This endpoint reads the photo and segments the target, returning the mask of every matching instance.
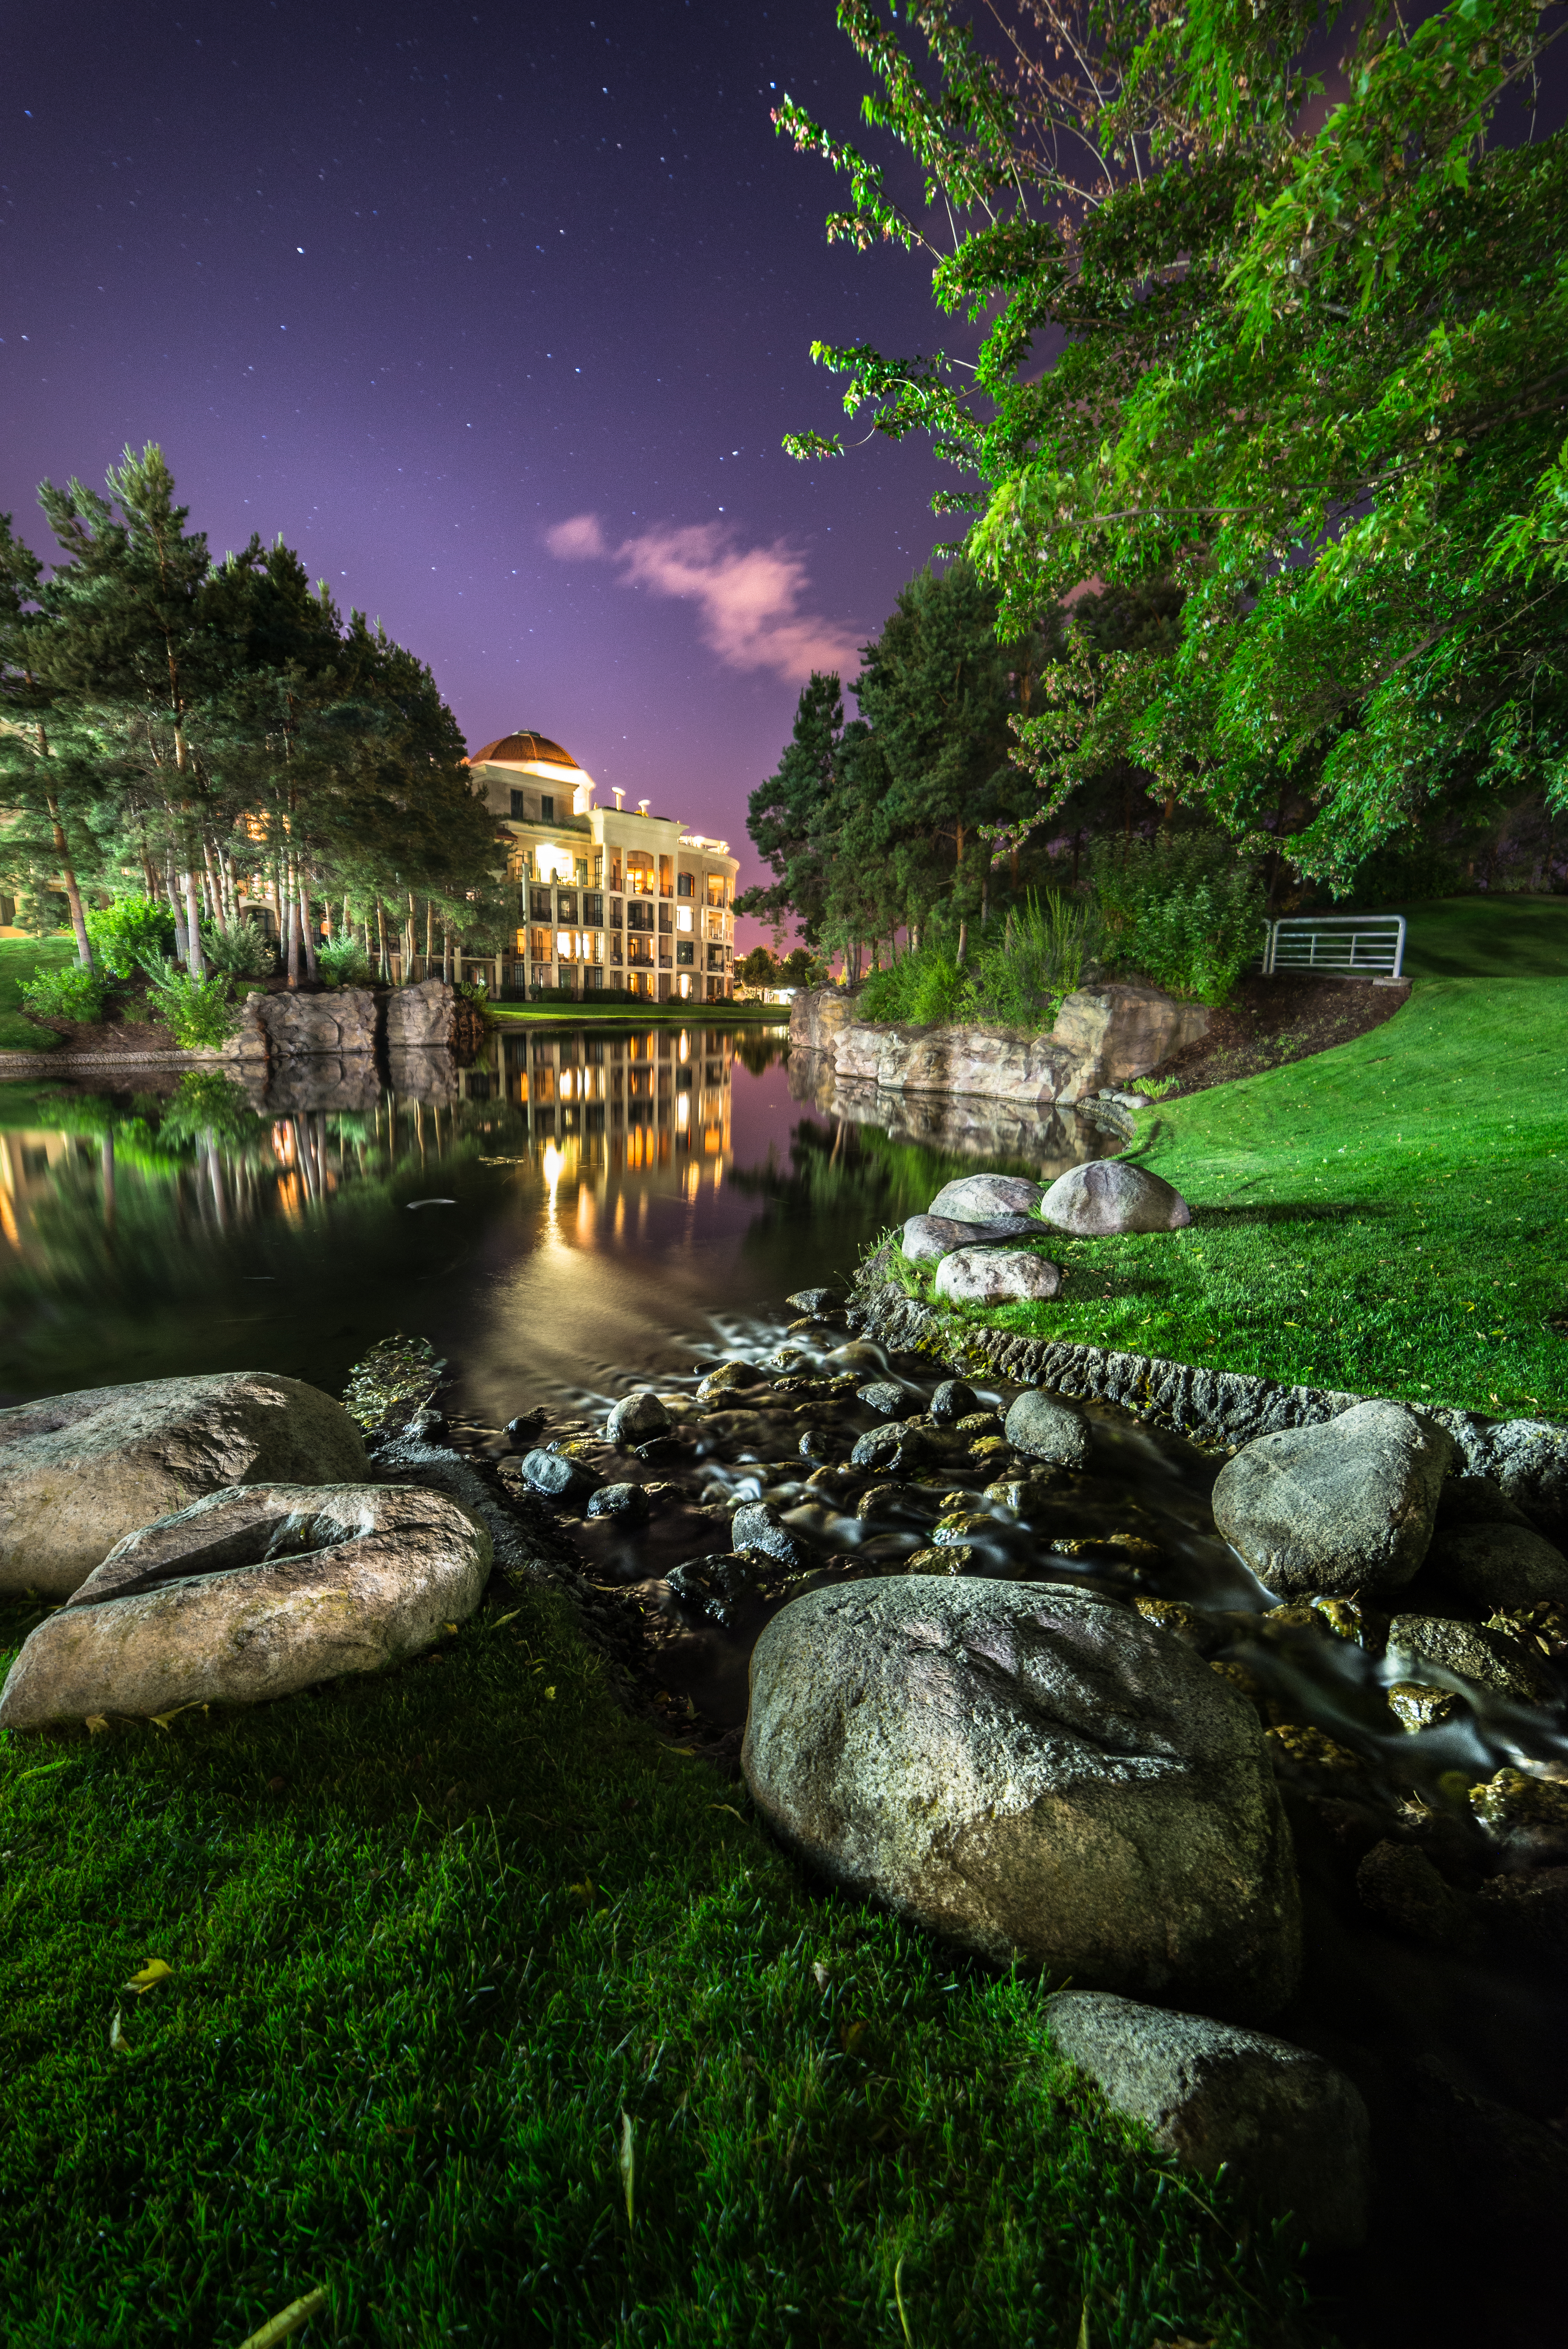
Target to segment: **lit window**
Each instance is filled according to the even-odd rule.
[[[676,925],[677,931],[690,934],[693,927],[693,909],[688,905],[676,905]]]

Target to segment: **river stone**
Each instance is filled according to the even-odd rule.
[[[756,1503],[743,1506],[735,1512],[731,1523],[732,1546],[735,1552],[760,1557],[794,1572],[809,1571],[817,1562],[807,1545],[783,1524],[777,1508],[769,1504]]]
[[[619,1449],[668,1431],[672,1423],[668,1409],[655,1393],[640,1390],[623,1398],[613,1408],[606,1422],[605,1434],[607,1442]]]
[[[1360,1905],[1385,1925],[1418,1941],[1434,1947],[1460,1947],[1472,1935],[1471,1906],[1464,1895],[1449,1883],[1429,1857],[1415,1846],[1385,1837],[1366,1853],[1358,1864],[1355,1882]]]
[[[59,1599],[77,1588],[123,1536],[218,1488],[264,1481],[325,1485],[365,1477],[368,1464],[359,1432],[341,1404],[311,1385],[271,1373],[240,1371],[88,1389],[0,1410],[0,1591],[35,1590]]]
[[[126,1537],[67,1601],[28,1636],[0,1693],[0,1726],[17,1730],[99,1714],[160,1715],[193,1703],[245,1703],[277,1698],[340,1674],[372,1671],[423,1649],[477,1608],[492,1562],[490,1537],[468,1511],[442,1495],[420,1487],[351,1485],[318,1486],[264,1483],[227,1487]]]
[[[892,1422],[865,1433],[857,1439],[851,1454],[851,1466],[882,1474],[893,1474],[923,1462],[928,1454],[923,1431],[906,1423]]]
[[[928,1213],[909,1217],[903,1225],[901,1244],[903,1255],[913,1263],[937,1261],[958,1248],[973,1245],[998,1244],[1030,1237],[1040,1237],[1038,1219],[1025,1216],[1010,1216],[982,1223]]]
[[[1365,1402],[1319,1425],[1280,1430],[1255,1439],[1225,1463],[1212,1490],[1214,1524],[1264,1584],[1278,1595],[1367,1593],[1397,1589],[1411,1579],[1426,1556],[1451,1445],[1449,1437],[1429,1419],[1396,1402]]]
[[[932,1395],[930,1404],[930,1417],[939,1426],[957,1425],[979,1410],[978,1399],[972,1388],[962,1379],[948,1379],[938,1383]]]
[[[673,1567],[666,1578],[669,1590],[685,1605],[696,1609],[725,1629],[733,1626],[758,1589],[758,1568],[748,1558],[723,1554],[715,1554]]]
[[[699,1381],[696,1391],[696,1401],[703,1402],[713,1401],[731,1392],[763,1383],[763,1373],[753,1365],[742,1361],[731,1361],[720,1364]]]
[[[1179,1998],[1248,2020],[1267,2016],[1292,1994],[1300,1964],[1299,1897],[1288,1835],[1256,1714],[1182,1643],[1165,1639],[1126,1609],[1061,1587],[911,1576],[807,1592],[767,1624],[753,1652],[742,1766],[757,1806],[782,1839],[832,1878],[874,1896],[906,1919],[1001,1963],[1017,1954],[1088,1986]]]
[[[1115,1160],[1100,1160],[1070,1168],[1046,1191],[1039,1210],[1044,1222],[1080,1237],[1163,1232],[1185,1228],[1192,1222],[1189,1205],[1171,1185],[1141,1167]]]
[[[1485,1475],[1450,1474],[1444,1481],[1439,1495],[1436,1522],[1438,1532],[1480,1525],[1527,1526],[1530,1521],[1505,1495],[1494,1479]]]
[[[1387,1647],[1389,1654],[1438,1665],[1467,1682],[1526,1706],[1550,1702],[1553,1684],[1545,1671],[1517,1641],[1501,1633],[1449,1619],[1417,1613],[1395,1614],[1388,1628]],[[1420,1680],[1419,1669],[1413,1669],[1404,1678]]]
[[[933,1217],[952,1218],[972,1224],[985,1224],[1003,1218],[1026,1217],[1033,1220],[1038,1212],[1044,1187],[1034,1181],[994,1174],[979,1174],[949,1182],[930,1204],[927,1213]]]
[[[645,1490],[641,1485],[629,1482],[618,1482],[601,1485],[589,1495],[586,1513],[590,1518],[608,1517],[624,1524],[642,1524],[650,1516],[650,1506]]]
[[[1224,2164],[1229,2185],[1253,2211],[1269,2220],[1291,2217],[1315,2250],[1352,2248],[1365,2240],[1371,2182],[1369,2116],[1360,2094],[1346,2076],[1318,2056],[1271,2035],[1145,2005],[1104,1992],[1070,1989],[1048,1998],[1045,2010],[1053,2049],[1093,2079],[1113,2108],[1145,2124],[1159,2147],[1188,2169],[1211,2178]]]
[[[560,1453],[536,1449],[526,1454],[520,1467],[523,1478],[534,1491],[557,1501],[583,1496],[597,1481],[583,1464]]]
[[[906,1390],[899,1383],[891,1380],[872,1382],[856,1391],[855,1401],[887,1419],[902,1411],[905,1406]]]
[[[1568,1561],[1563,1553],[1525,1525],[1506,1523],[1474,1523],[1436,1532],[1426,1561],[1428,1572],[1449,1589],[1489,1611],[1528,1607],[1542,1601],[1568,1602]]]
[[[934,1280],[934,1294],[951,1302],[987,1305],[1055,1299],[1062,1286],[1059,1268],[1044,1257],[1024,1250],[968,1246],[943,1257]]]
[[[787,1305],[799,1314],[815,1317],[832,1313],[839,1301],[835,1291],[826,1287],[815,1287],[794,1292],[785,1299]]]
[[[1070,1403],[1035,1391],[1026,1391],[1016,1398],[1007,1413],[1003,1428],[1007,1442],[1013,1448],[1048,1464],[1075,1470],[1086,1466],[1090,1450],[1089,1429],[1082,1413]]]

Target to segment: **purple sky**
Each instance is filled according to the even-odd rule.
[[[862,78],[823,0],[758,11],[680,0],[586,11],[306,0],[52,2],[9,14],[0,189],[5,267],[0,328],[0,506],[42,551],[36,481],[77,475],[96,487],[124,445],[159,439],[214,551],[280,531],[346,605],[361,605],[430,663],[472,746],[519,725],[561,739],[600,780],[732,842],[747,878],[762,877],[743,830],[747,792],[776,765],[809,667],[852,657],[945,528],[927,510],[937,471],[923,447],[874,445],[831,466],[799,466],[779,448],[785,429],[841,422],[833,384],[809,359],[811,336],[929,349],[937,333],[921,264],[826,245],[821,220],[839,195],[830,172],[775,137],[768,109],[786,88],[853,135]]]

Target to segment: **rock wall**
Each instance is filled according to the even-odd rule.
[[[253,995],[272,1059],[287,1059],[300,1055],[374,1053],[377,1040],[377,1008],[376,996],[369,988],[345,988],[324,994],[280,994]]]
[[[887,1092],[980,1096],[1026,1106],[1069,1106],[1104,1086],[1119,1086],[1152,1070],[1206,1032],[1211,1016],[1204,1006],[1178,1001],[1156,988],[1114,983],[1078,990],[1067,999],[1049,1034],[1004,1028],[920,1026],[856,1020],[853,998],[834,988],[803,993],[793,999],[790,1042],[807,1051],[830,1054],[838,1079]]]

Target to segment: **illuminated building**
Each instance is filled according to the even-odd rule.
[[[610,988],[662,1000],[724,1001],[733,994],[735,860],[724,841],[687,833],[678,820],[649,814],[646,800],[627,811],[617,790],[613,809],[595,805],[595,781],[558,742],[521,730],[495,740],[472,755],[469,763],[508,853],[508,876],[518,891],[514,956],[508,967],[508,992],[546,986],[586,998]]]

